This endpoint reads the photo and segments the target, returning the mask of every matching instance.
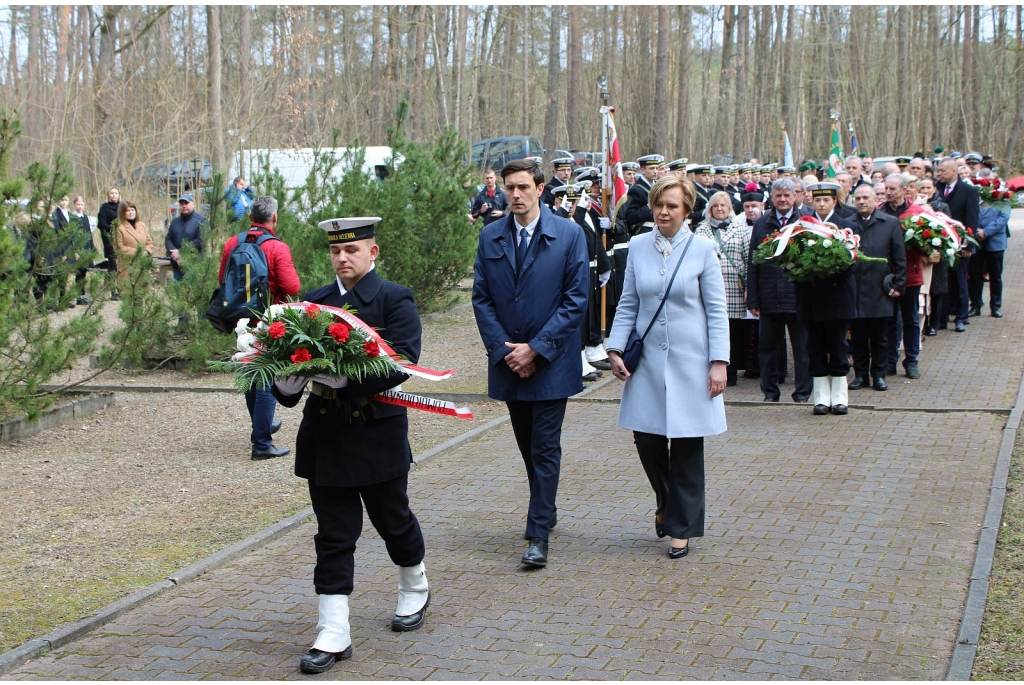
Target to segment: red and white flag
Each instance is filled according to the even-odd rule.
[[[608,209],[609,214],[613,213],[619,199],[627,194],[627,189],[622,170],[622,161],[613,116],[615,108],[603,105],[600,109],[603,119],[602,151],[604,155],[604,176],[602,180],[602,186],[611,190],[611,205]]]

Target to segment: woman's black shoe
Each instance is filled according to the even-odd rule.
[[[675,548],[670,546],[668,550],[668,555],[670,559],[678,559],[687,556],[689,549],[688,544],[686,547],[680,548]]]
[[[666,534],[663,523],[658,523],[656,520],[655,527],[657,538],[660,539],[665,538]]]

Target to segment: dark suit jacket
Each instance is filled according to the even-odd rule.
[[[797,317],[803,321],[851,320],[857,317],[856,283],[852,266],[851,268],[828,279],[807,283],[796,283]],[[825,220],[841,228],[855,229],[855,224],[834,212]]]
[[[554,203],[555,197],[552,191],[556,188],[566,185],[566,183],[556,176],[552,176],[549,182],[545,185],[541,195],[540,201],[550,209]]]
[[[393,373],[384,377],[366,376],[361,383],[351,378],[347,387],[337,390],[338,398],[327,400],[311,393],[306,402],[296,442],[295,474],[323,486],[361,486],[390,480],[408,472],[412,456],[407,437],[408,433],[407,410],[403,407],[366,401],[370,396],[401,384],[409,375],[401,373]],[[306,293],[303,300],[338,307],[349,305],[363,322],[378,329],[382,337],[400,354],[414,363],[419,359],[421,344],[421,324],[412,293],[408,288],[382,279],[373,269],[342,297],[336,282]],[[271,390],[278,402],[287,407],[295,407],[302,395],[284,395],[274,386]],[[352,412],[350,423],[346,412]]]
[[[785,278],[780,269],[770,264],[754,264],[753,255],[757,247],[763,242],[765,238],[781,228],[776,213],[773,209],[766,212],[754,222],[750,243],[750,251],[748,257],[747,282],[747,309],[759,309],[766,314],[796,313],[796,294],[794,284]],[[793,209],[790,215],[790,223],[794,222],[800,215]]]
[[[515,215],[484,227],[479,238],[472,298],[475,317],[488,357],[488,394],[492,399],[525,401],[563,399],[582,391],[581,338],[580,328],[587,309],[590,286],[589,262],[584,234],[574,222],[556,216],[543,204],[523,268],[517,277]],[[511,351],[505,342],[528,343],[537,353],[537,372],[527,378],[521,378],[509,368],[504,359]]]
[[[859,251],[866,256],[887,258],[887,263],[873,262],[859,262],[853,265],[853,270],[857,285],[857,318],[880,318],[893,316],[893,301],[882,283],[890,272],[894,277],[890,288],[902,294],[905,289],[907,276],[905,243],[901,226],[897,218],[887,215],[876,209],[866,223],[859,217],[853,221],[856,234],[861,236]]]
[[[625,223],[631,236],[640,232],[644,223],[653,221],[653,214],[648,205],[648,197],[651,186],[644,177],[638,177],[636,182],[629,189],[627,193],[627,199],[618,211],[618,215]]]
[[[949,195],[945,196],[945,184],[937,184],[936,198],[946,203],[949,208],[948,215],[955,220],[963,223],[965,227],[973,229],[978,228],[980,201],[977,189],[973,186],[962,181],[957,181]]]

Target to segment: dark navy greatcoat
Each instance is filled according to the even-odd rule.
[[[857,318],[884,318],[892,316],[894,303],[884,285],[885,276],[893,274],[891,289],[904,293],[907,278],[906,253],[902,227],[898,219],[875,209],[866,221],[859,216],[853,220],[855,231],[860,237],[859,253],[871,257],[885,258],[888,262],[858,262],[852,267],[857,287]]]
[[[805,322],[839,320],[851,320],[857,318],[857,293],[853,265],[845,271],[830,278],[808,283],[796,283],[797,318]],[[825,221],[841,228],[856,229],[852,222],[833,212]]]
[[[556,216],[541,203],[540,214],[521,274],[517,278],[516,249],[518,238],[514,214],[483,227],[479,239],[472,299],[477,325],[488,356],[488,395],[495,400],[532,401],[562,399],[583,391],[580,327],[587,309],[590,280],[586,239],[576,223]],[[521,379],[503,360],[512,351],[505,342],[528,343],[538,353],[536,374]]]
[[[350,378],[348,386],[337,390],[338,399],[326,399],[311,393],[306,402],[296,441],[295,475],[310,480],[319,486],[362,486],[394,479],[409,472],[412,457],[408,439],[407,408],[372,402],[368,408],[359,400],[396,386],[410,377],[406,374],[395,372],[384,377],[366,376],[361,383]],[[412,293],[408,288],[383,279],[372,269],[342,296],[336,282],[306,293],[303,299],[310,302],[338,307],[349,305],[361,320],[375,328],[394,350],[413,363],[418,361],[421,348],[421,323]],[[287,407],[295,407],[302,395],[284,395],[274,386],[272,391],[278,402]],[[345,417],[345,400],[351,413],[350,422]]]

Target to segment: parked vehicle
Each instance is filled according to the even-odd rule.
[[[470,165],[479,170],[490,169],[500,170],[506,164],[514,160],[533,156],[544,157],[545,151],[538,138],[526,136],[513,136],[488,139],[475,142],[471,145],[470,160]]]
[[[186,191],[195,189],[197,178],[190,159],[176,164],[162,163],[152,164],[140,167],[132,171],[127,178],[122,178],[117,181],[118,186],[126,186],[138,189],[147,189],[161,196],[170,192],[171,196],[176,196]],[[201,170],[198,175],[199,187],[208,184],[212,178],[212,166],[209,160],[203,160]]]

